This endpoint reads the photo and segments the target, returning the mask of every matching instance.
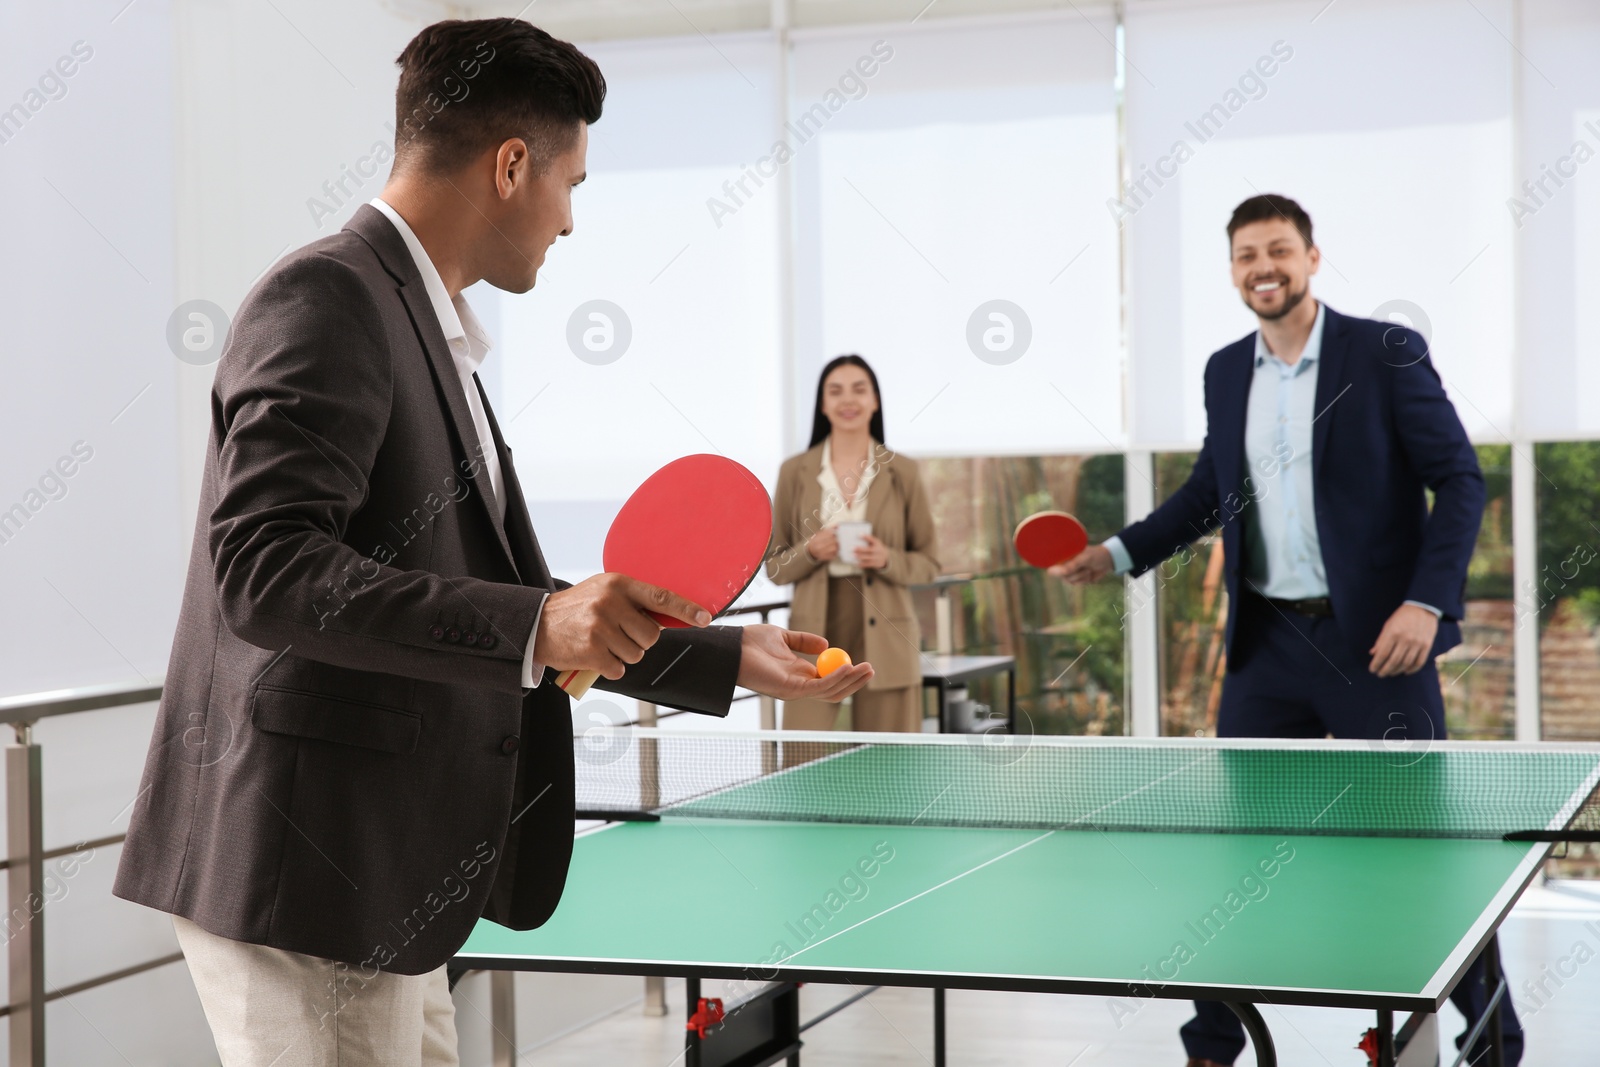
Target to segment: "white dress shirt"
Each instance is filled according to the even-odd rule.
[[[411,227],[395,209],[380,198],[374,198],[369,204],[385,215],[398,230],[418,269],[431,305],[445,339],[465,395],[479,443],[479,457],[487,470],[497,517],[503,526],[507,507],[501,467],[475,374],[492,347],[492,341],[462,294],[451,299],[438,271]],[[542,677],[543,667],[532,658],[542,604],[525,650],[522,677],[523,688],[534,688]]]
[[[817,480],[821,489],[820,526],[825,527],[845,522],[865,522],[868,494],[878,469],[876,462],[871,458],[862,473],[853,499],[847,504],[832,463],[831,436],[824,440],[821,464]],[[857,576],[863,573],[859,566],[836,558],[828,562],[828,572],[831,577]]]
[[[1290,365],[1271,352],[1260,330],[1255,335],[1254,369],[1247,406],[1245,426],[1245,496],[1253,501],[1244,514],[1244,555],[1242,575],[1248,590],[1270,598],[1293,600],[1326,597],[1329,592],[1315,519],[1312,450],[1313,424],[1319,416],[1315,404],[1326,309],[1319,303],[1313,324],[1299,359]],[[1127,573],[1134,566],[1130,553],[1115,535],[1103,543],[1112,556],[1115,574]],[[1439,608],[1408,599],[1413,604],[1441,616]]]

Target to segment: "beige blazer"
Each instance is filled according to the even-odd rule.
[[[908,585],[930,582],[939,574],[933,518],[915,461],[877,444],[875,454],[879,469],[868,494],[867,519],[890,552],[887,567],[866,573],[862,580],[869,613],[865,623],[867,660],[875,667],[872,689],[898,688],[920,684],[920,635]],[[766,563],[768,577],[777,584],[794,584],[789,627],[823,634],[827,621],[829,576],[826,565],[811,558],[804,547],[820,526],[821,506],[820,472],[822,444],[783,463],[774,500],[774,539]]]

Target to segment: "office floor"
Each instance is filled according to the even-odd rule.
[[[1186,1002],[1147,1002],[1131,1017],[1114,1015],[1108,998],[954,991],[948,994],[947,1036],[950,1067],[1055,1067],[1102,1064],[1123,1067],[1180,1067],[1185,1059],[1175,1031],[1190,1014]],[[1529,889],[1503,929],[1502,942],[1514,996],[1529,1036],[1525,1067],[1552,1067],[1593,1061],[1600,1036],[1600,886],[1598,882],[1553,882]],[[931,994],[922,990],[884,988],[805,1032],[802,1062],[809,1067],[924,1067],[932,1063]],[[522,1055],[518,1062],[533,1067],[565,1067],[598,1063],[666,1067],[682,1060],[682,984],[674,982],[668,988],[669,1016],[646,1018],[637,1003]],[[1372,1018],[1370,1013],[1326,1008],[1264,1008],[1284,1067],[1360,1067],[1367,1061],[1354,1047]],[[810,985],[802,993],[802,1017],[811,1018],[856,991],[846,987]],[[1461,1029],[1461,1019],[1448,1004],[1440,1015],[1441,1045],[1453,1051],[1452,1037]],[[1249,1051],[1238,1062],[1243,1067],[1255,1064]],[[709,982],[704,995],[718,995]]]

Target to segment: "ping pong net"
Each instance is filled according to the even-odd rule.
[[[672,817],[1066,830],[1442,837],[1551,841],[1600,840],[1600,745],[1475,742],[1305,741],[1171,738],[1145,739],[988,734],[940,735],[709,731],[598,726],[574,733],[578,818],[618,820]]]

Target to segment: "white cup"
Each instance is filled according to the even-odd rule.
[[[841,522],[835,527],[838,544],[838,557],[840,561],[852,565],[859,565],[856,553],[865,538],[872,533],[872,525],[868,522]]]

